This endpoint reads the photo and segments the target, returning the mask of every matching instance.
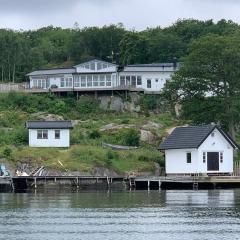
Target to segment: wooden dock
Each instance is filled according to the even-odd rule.
[[[175,176],[145,177],[121,176],[117,177],[101,176],[18,176],[10,178],[4,179],[5,183],[13,189],[17,191],[20,190],[41,189],[46,188],[62,189],[66,188],[70,189],[74,188],[79,189],[113,189],[117,187],[119,189],[131,189],[144,190],[179,189],[204,189],[227,188],[240,188],[240,176]]]

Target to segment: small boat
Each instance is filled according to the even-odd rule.
[[[126,146],[118,145],[110,144],[102,142],[102,147],[105,148],[110,148],[114,150],[131,150],[138,149],[138,147],[134,146]]]

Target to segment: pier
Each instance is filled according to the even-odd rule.
[[[38,189],[46,189],[50,188],[59,189],[87,189],[114,189],[147,190],[155,190],[178,189],[193,189],[197,190],[200,189],[231,188],[240,188],[240,176],[173,176],[131,177],[120,176],[116,177],[102,176],[17,176],[13,177],[0,177],[0,191],[16,191]]]

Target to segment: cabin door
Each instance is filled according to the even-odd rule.
[[[219,152],[208,152],[207,155],[207,170],[210,171],[219,171]]]

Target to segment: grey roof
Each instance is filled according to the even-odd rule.
[[[215,125],[203,125],[201,126],[197,126],[179,127],[175,128],[173,132],[160,144],[159,148],[160,150],[175,149],[197,148],[198,148],[211,133],[216,127],[224,137],[234,148],[238,148],[238,146],[231,137],[218,127]]]
[[[128,65],[125,67],[174,67],[174,63],[153,63],[149,64],[138,64]],[[176,66],[179,67],[180,63],[176,63]]]
[[[52,75],[65,74],[69,74],[77,72],[75,68],[56,68],[54,69],[46,69],[34,71],[28,74],[27,75],[27,76],[31,76],[46,75]]]
[[[29,129],[66,129],[73,128],[71,121],[27,121],[26,123],[26,127]]]

